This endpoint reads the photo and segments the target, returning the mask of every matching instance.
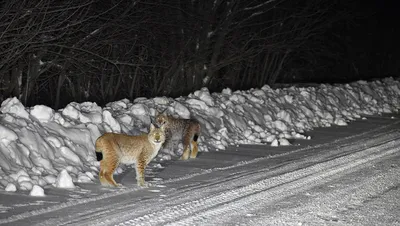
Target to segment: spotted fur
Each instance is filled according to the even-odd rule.
[[[163,126],[157,128],[152,124],[151,124],[149,133],[137,136],[132,136],[123,134],[111,133],[106,133],[97,139],[95,145],[97,158],[100,160],[100,167],[99,178],[102,185],[107,186],[119,186],[113,178],[113,173],[120,163],[127,164],[135,164],[137,184],[143,187],[145,183],[144,174],[145,169],[148,164],[157,154],[165,140],[165,131]]]
[[[182,141],[183,145],[183,153],[180,159],[186,160],[190,157],[191,158],[196,158],[198,153],[198,139],[200,135],[201,129],[200,123],[194,119],[189,119],[175,118],[167,114],[158,112],[156,116],[156,123],[160,126],[164,126],[166,133],[166,140],[163,146],[166,147],[169,143],[173,137],[178,137]]]

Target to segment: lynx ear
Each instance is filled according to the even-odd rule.
[[[153,131],[155,128],[154,124],[152,122],[150,125],[150,131]]]

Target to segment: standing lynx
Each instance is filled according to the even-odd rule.
[[[201,128],[200,124],[197,120],[193,119],[180,119],[158,112],[156,116],[156,121],[159,126],[164,126],[166,133],[166,140],[163,146],[167,146],[168,142],[170,142],[173,137],[178,137],[182,141],[183,145],[183,153],[180,159],[186,160],[190,157],[191,158],[196,158],[198,151],[198,146],[197,142],[200,134]]]
[[[144,171],[149,162],[157,155],[162,145],[165,141],[165,134],[164,127],[157,128],[152,124],[151,124],[149,133],[137,136],[132,136],[123,134],[107,133],[98,138],[95,144],[97,160],[100,161],[100,167],[99,178],[102,185],[109,186],[118,186],[118,185],[113,178],[113,173],[120,163],[127,164],[135,164],[137,184],[140,186],[144,186],[145,182],[144,177]]]

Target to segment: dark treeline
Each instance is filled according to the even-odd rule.
[[[244,89],[282,82],[338,81],[342,79],[357,79],[373,74],[391,74],[381,68],[363,68],[359,56],[369,51],[354,47],[358,44],[347,34],[357,27],[357,22],[366,18],[356,13],[358,8],[344,1],[328,0],[249,0],[153,0],[149,1],[121,0],[11,0],[0,2],[0,101],[15,95],[26,105],[45,104],[57,109],[72,101],[95,101],[101,104],[123,98],[166,96],[174,97],[187,94],[203,87],[208,87],[212,92],[228,86],[233,89]]]

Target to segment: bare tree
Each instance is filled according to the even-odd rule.
[[[331,10],[336,1],[322,0],[291,1],[285,0],[253,0],[249,1],[233,0],[195,0],[191,1],[173,0],[132,1],[116,0],[109,1],[101,0],[72,0],[62,1],[40,0],[12,0],[0,4],[0,101],[11,96],[17,96],[26,105],[44,103],[57,108],[71,101],[95,101],[101,104],[121,98],[147,97],[160,95],[177,96],[186,94],[205,86],[213,90],[228,86],[234,89],[241,89],[275,83],[277,79],[282,78],[301,59],[307,63],[316,61],[321,54],[324,44],[320,38],[324,31],[336,21],[341,19],[341,15]]]

